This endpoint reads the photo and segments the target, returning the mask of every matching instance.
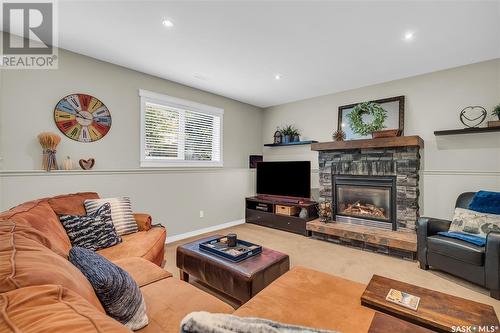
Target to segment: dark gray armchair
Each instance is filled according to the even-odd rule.
[[[481,247],[456,239],[448,238],[436,234],[441,231],[448,231],[452,221],[425,217],[421,217],[417,222],[417,254],[420,268],[427,270],[429,266],[449,273],[460,277],[489,289],[491,297],[496,299],[500,299],[500,232],[490,232],[487,237],[486,247]],[[456,207],[467,208],[475,193],[473,192],[467,192],[460,194],[456,201]]]

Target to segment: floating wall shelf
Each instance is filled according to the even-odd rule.
[[[444,130],[434,131],[434,136],[453,135],[468,134],[479,133],[496,132],[500,132],[500,126],[496,126],[498,127],[490,127],[472,128],[456,129],[448,130]]]
[[[269,144],[265,144],[263,145],[267,147],[271,147],[290,146],[305,145],[309,144],[316,143],[319,141],[309,140],[305,140],[307,141],[290,142],[288,143],[274,144],[276,143]]]
[[[325,142],[311,144],[311,150],[316,151],[340,150],[359,149],[384,148],[403,147],[414,147],[424,148],[424,141],[418,136],[400,136],[398,137],[394,137],[370,139]]]

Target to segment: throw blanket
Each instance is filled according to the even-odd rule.
[[[333,333],[335,332],[281,323],[269,320],[257,318],[245,318],[232,315],[203,312],[193,312],[185,317],[182,321],[180,331],[182,333]]]
[[[500,192],[482,191],[478,191],[474,196],[468,207],[471,211],[472,210],[484,213],[495,214],[500,214]]]
[[[484,247],[486,244],[486,238],[457,232],[438,232],[438,236],[439,235],[446,237],[458,239],[478,246]]]

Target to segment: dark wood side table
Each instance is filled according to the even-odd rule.
[[[464,326],[499,327],[500,325],[495,311],[492,306],[468,300],[425,288],[420,287],[399,281],[376,275],[374,275],[365,290],[361,298],[361,303],[366,306],[416,324],[436,331],[445,332],[451,332],[453,327],[460,326]],[[386,300],[386,297],[390,289],[394,289],[405,292],[420,297],[420,303],[416,311],[395,304]]]
[[[197,240],[177,247],[176,265],[180,270],[181,279],[188,282],[190,274],[191,275],[206,284],[243,303],[247,301],[280,276],[289,270],[289,258],[286,254],[263,247],[262,253],[249,258],[237,263],[200,250],[199,243],[222,236],[217,235]]]

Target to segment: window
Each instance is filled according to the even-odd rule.
[[[223,166],[222,151],[222,127],[224,110],[210,106],[143,90],[139,90],[141,102],[141,167],[188,167]]]

